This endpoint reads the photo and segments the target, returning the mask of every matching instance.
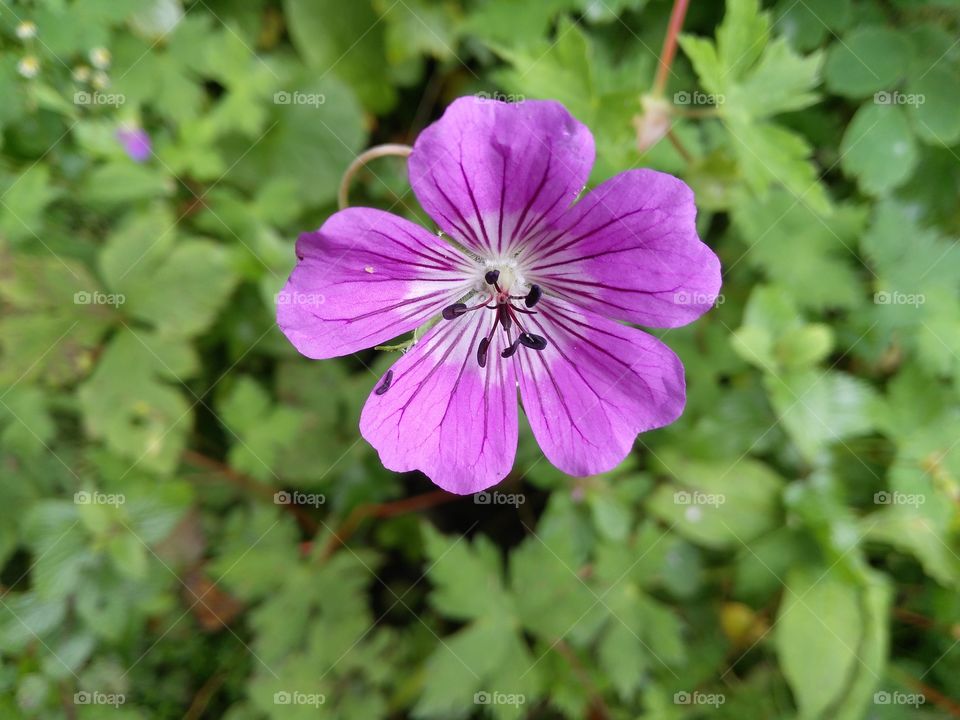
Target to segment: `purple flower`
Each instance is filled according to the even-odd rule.
[[[118,129],[116,135],[118,140],[123,147],[127,155],[133,160],[137,162],[143,162],[149,158],[152,152],[151,140],[146,131],[141,128],[125,126]]]
[[[287,298],[322,294],[324,303],[284,303],[278,307],[278,325],[299,351],[312,359],[347,355],[413,330],[439,314],[442,318],[376,383],[361,414],[360,430],[387,468],[399,472],[421,470],[442,488],[461,495],[484,490],[504,478],[513,465],[518,435],[517,387],[532,430],[549,462],[570,475],[583,476],[610,470],[627,456],[638,433],[671,424],[681,413],[686,399],[683,365],[663,342],[618,320],[664,329],[688,324],[712,307],[720,286],[719,258],[696,236],[693,192],[678,178],[649,170],[627,170],[575,201],[588,179],[595,155],[591,133],[554,100],[509,104],[462,97],[418,137],[408,162],[410,182],[419,202],[453,243],[402,218],[374,208],[351,208],[335,213],[318,231],[302,234],[297,244],[298,263],[284,288]]]

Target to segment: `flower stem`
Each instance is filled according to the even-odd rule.
[[[358,155],[351,163],[343,175],[338,192],[338,207],[342,210],[348,206],[348,199],[349,187],[354,175],[370,161],[378,158],[390,156],[407,157],[412,153],[413,148],[407,145],[399,144],[384,144],[372,147]]]
[[[667,79],[676,53],[677,39],[684,22],[689,0],[674,0],[673,6],[654,83],[652,94],[656,97],[662,97],[667,83]]]

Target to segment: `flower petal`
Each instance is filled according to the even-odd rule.
[[[444,241],[423,228],[395,215],[370,208],[351,208],[334,214],[318,231],[302,234],[297,241],[298,263],[277,299],[277,321],[283,332],[302,354],[315,359],[346,355],[394,338],[419,326],[446,306],[459,299],[470,287],[471,262]]]
[[[408,161],[409,181],[420,203],[445,232],[465,246],[485,255],[504,256],[523,237],[559,216],[570,206],[586,183],[595,157],[593,138],[589,131],[558,102],[529,100],[510,103],[467,97],[452,102],[442,117],[419,135]]]
[[[518,433],[516,383],[513,363],[500,358],[500,351],[505,347],[499,330],[490,345],[486,367],[481,369],[477,361],[476,348],[492,324],[491,313],[480,310],[454,320],[439,323],[395,363],[387,375],[389,388],[382,392],[383,382],[379,383],[366,402],[360,420],[361,435],[378,451],[383,466],[398,472],[421,470],[437,485],[453,493],[467,494],[483,490],[499,482],[511,469],[516,451]]]
[[[639,433],[670,424],[680,416],[685,403],[685,385],[683,367],[678,357],[661,341],[644,332],[578,309],[564,301],[550,298],[537,305],[538,315],[523,318],[527,329],[548,338],[550,344],[540,352],[523,349],[517,353],[522,402],[532,430],[547,459],[562,471],[575,476],[583,476],[611,470],[626,457]]]
[[[546,288],[587,309],[611,317],[651,327],[677,327],[689,323],[707,311],[715,302],[721,283],[719,258],[696,236],[694,195],[687,185],[673,176],[649,170],[630,170],[614,177],[587,194],[550,231],[545,231],[524,250],[521,262],[531,269],[527,275]]]

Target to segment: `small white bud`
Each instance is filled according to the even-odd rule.
[[[37,32],[37,26],[31,21],[22,21],[16,28],[16,34],[19,39],[24,40],[30,39],[36,36]]]
[[[32,56],[24,56],[19,62],[17,66],[18,71],[24,78],[34,78],[39,72],[40,68],[40,64],[36,57]]]
[[[111,62],[111,53],[105,48],[99,47],[91,50],[89,54],[90,60],[94,67],[103,70],[109,67]]]

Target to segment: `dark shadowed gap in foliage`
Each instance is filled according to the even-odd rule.
[[[15,550],[0,570],[0,587],[2,587],[1,595],[14,590],[20,592],[30,590],[30,571],[36,561],[27,550]]]

